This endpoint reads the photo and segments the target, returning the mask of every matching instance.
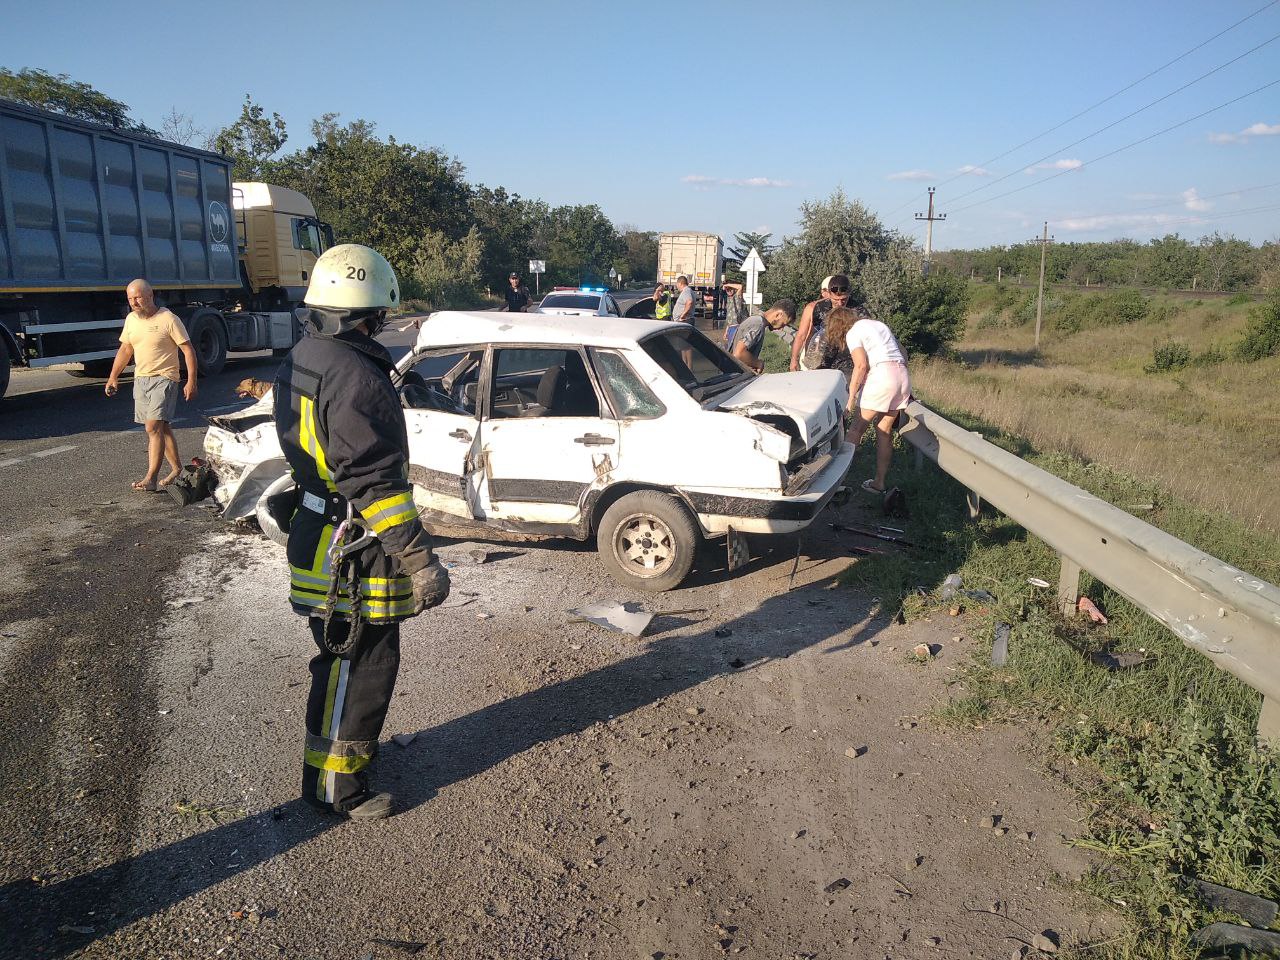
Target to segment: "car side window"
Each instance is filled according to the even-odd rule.
[[[477,350],[468,352],[438,351],[426,354],[402,375],[400,389],[403,404],[406,408],[436,410],[474,416],[476,408],[476,390],[484,351]]]
[[[514,348],[495,351],[490,409],[492,418],[577,417],[600,417],[600,402],[580,351],[573,349],[539,348]]]
[[[665,406],[636,373],[622,355],[609,351],[591,350],[591,356],[614,411],[619,419],[652,419],[662,416],[666,411]]]
[[[621,314],[619,306],[616,301],[611,295],[607,299],[607,312],[614,316],[620,316]]]

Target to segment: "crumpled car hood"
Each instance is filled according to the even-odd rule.
[[[800,439],[806,450],[839,424],[848,394],[843,374],[833,369],[760,375],[733,393],[721,399],[712,409],[729,411],[751,417],[785,416],[794,421],[800,433]]]

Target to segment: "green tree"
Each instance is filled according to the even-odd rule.
[[[642,231],[632,226],[621,226],[619,230],[622,249],[619,259],[620,263],[619,272],[627,280],[642,282],[656,282],[658,250],[658,233],[654,231]]]
[[[332,224],[338,238],[371,246],[386,256],[398,273],[411,270],[422,242],[435,230],[449,240],[461,240],[472,224],[471,193],[460,162],[435,149],[425,149],[377,137],[374,125],[361,119],[340,125],[337,114],[326,114],[312,124],[315,143],[273,163],[269,174],[278,182],[310,197],[320,218]]]
[[[610,267],[623,248],[612,223],[596,204],[557,207],[551,210],[546,223],[535,239],[547,263],[547,283],[576,284],[603,281]]]
[[[754,247],[762,257],[767,263],[778,246],[770,242],[772,233],[747,231],[735,234],[734,241],[735,245],[726,249],[725,279],[741,283],[745,277],[740,268],[742,263]]]
[[[470,201],[470,212],[483,240],[484,250],[481,262],[481,271],[485,281],[492,289],[505,289],[506,279],[511,272],[525,275],[534,246],[534,237],[550,214],[545,202],[525,199],[516,194],[508,194],[504,188],[491,188],[481,185],[473,189]]]
[[[439,231],[430,230],[420,239],[409,270],[401,275],[405,298],[426,300],[429,309],[434,310],[475,306],[483,300],[481,288],[482,284],[481,263],[485,244],[477,227],[473,226],[460,240],[451,240]]]
[[[969,291],[966,279],[935,268],[927,278],[914,273],[903,279],[898,288],[899,301],[886,321],[904,348],[910,353],[935,354],[959,337],[962,332],[969,302]]]
[[[86,83],[73,80],[66,74],[52,74],[39,68],[24,68],[16,72],[0,66],[0,96],[15,101],[75,118],[133,131],[153,133],[148,127],[131,119],[128,105],[103,93]]]
[[[250,95],[246,94],[240,118],[214,135],[213,144],[215,150],[233,159],[233,180],[252,181],[264,179],[271,168],[271,158],[281,150],[288,139],[285,121],[277,112],[267,117],[263,107],[253,101]]]
[[[861,202],[849,199],[838,189],[825,201],[807,201],[801,206],[800,234],[787,238],[773,254],[762,284],[767,300],[788,296],[800,305],[817,297],[823,277],[835,273],[848,273],[854,288],[853,302],[863,302],[886,317],[897,304],[899,287],[908,274],[919,271],[920,257],[907,239],[888,229]]]

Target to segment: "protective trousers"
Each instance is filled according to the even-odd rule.
[[[369,792],[369,775],[395,684],[400,658],[399,624],[382,625],[364,624],[359,642],[348,658],[338,658],[326,652],[320,643],[324,619],[312,616],[308,621],[319,652],[310,660],[311,684],[306,713],[306,741],[303,780],[303,797],[309,802],[343,812],[364,800]],[[339,645],[346,638],[349,623],[334,619],[329,639]]]

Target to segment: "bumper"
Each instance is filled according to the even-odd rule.
[[[273,430],[267,435],[256,429],[244,434],[237,434],[217,426],[210,426],[204,441],[204,454],[218,480],[212,495],[223,511],[223,518],[234,522],[254,517],[259,499],[274,482],[289,472],[287,463],[281,455]]]
[[[804,493],[795,496],[751,497],[726,493],[724,488],[702,489],[678,488],[693,509],[705,535],[724,535],[731,526],[737,532],[752,533],[787,533],[803,529],[811,523],[830,501],[846,475],[854,455],[854,445],[843,443],[823,469],[812,479]]]

